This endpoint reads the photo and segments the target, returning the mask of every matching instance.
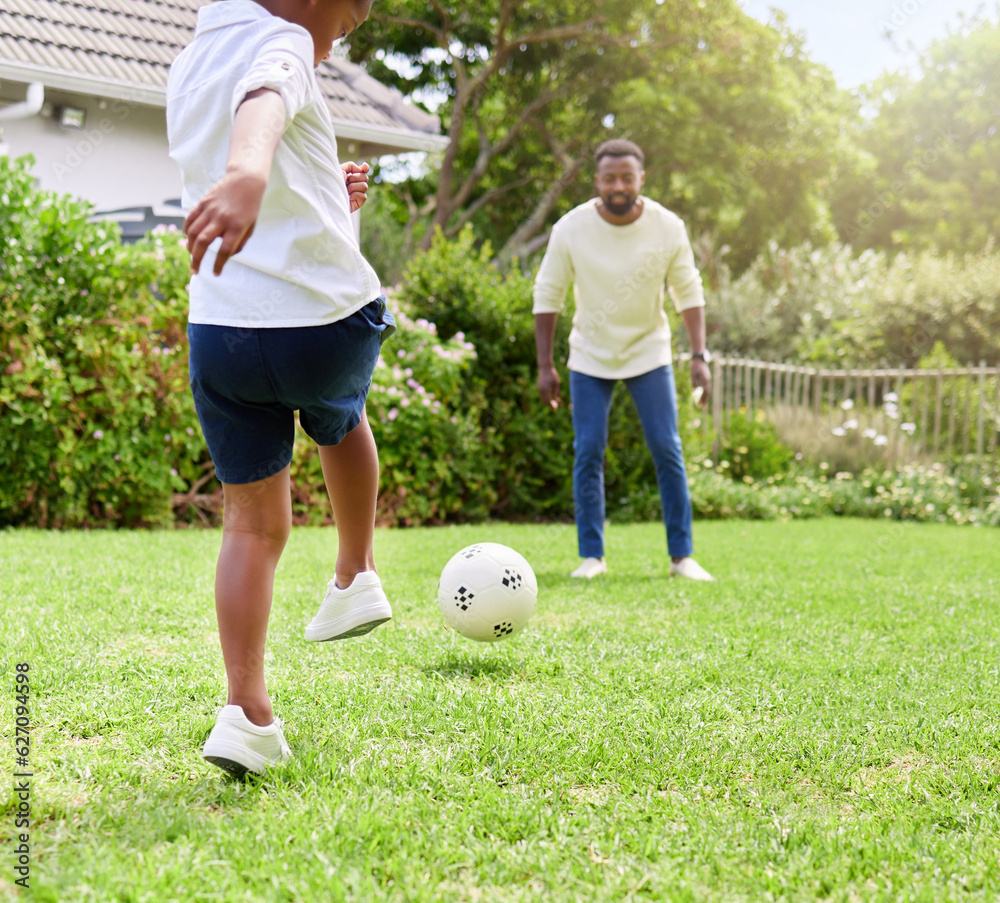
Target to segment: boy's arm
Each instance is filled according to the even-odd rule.
[[[262,88],[248,93],[238,108],[234,118],[226,172],[222,179],[210,189],[186,218],[184,230],[188,240],[192,273],[198,273],[205,251],[216,238],[222,236],[222,243],[216,257],[214,272],[218,277],[229,258],[240,251],[253,232],[270,172],[274,154],[283,132],[286,118],[284,101],[279,93],[267,88]]]

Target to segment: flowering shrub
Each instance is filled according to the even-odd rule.
[[[542,407],[535,386],[535,353],[530,280],[515,269],[504,275],[489,263],[493,255],[488,245],[479,248],[469,227],[451,242],[438,233],[430,249],[411,260],[401,290],[401,298],[416,314],[436,324],[442,340],[462,333],[475,345],[476,355],[462,384],[461,404],[469,413],[475,441],[487,466],[484,477],[489,481],[488,514],[509,518],[565,516],[572,511],[572,427],[566,406],[556,413]],[[557,352],[557,359],[565,359],[565,331],[559,335],[563,353]]]
[[[66,197],[36,190],[29,172],[30,157],[15,161],[0,157],[0,229],[6,244],[0,272],[0,419],[0,524],[32,523],[40,526],[170,523],[172,495],[194,477],[205,455],[187,385],[184,319],[174,293],[186,280],[187,265],[179,244],[165,235],[129,249],[121,245],[116,225],[88,223],[89,207]]]
[[[382,524],[403,525],[477,519],[484,517],[495,494],[490,476],[492,466],[477,440],[476,411],[465,404],[465,382],[476,351],[460,332],[444,343],[438,340],[434,323],[414,318],[390,301],[399,329],[385,344],[375,372],[367,404],[367,413],[379,451],[380,473],[378,520]],[[314,446],[303,434],[295,449],[292,477],[296,490],[295,510],[299,520],[322,521],[328,512],[320,465]]]
[[[882,405],[870,410],[866,403],[845,399],[830,410],[818,415],[810,409],[801,407],[779,406],[769,410],[769,415],[782,442],[792,449],[801,468],[812,469],[823,463],[833,472],[859,473],[866,469],[891,470],[903,465],[930,462],[913,439],[915,424],[904,419],[899,407],[897,393],[889,392],[884,397]]]
[[[996,494],[1000,471],[976,469],[962,474],[953,473],[944,464],[906,466],[896,472],[866,471],[858,475],[839,473],[828,476],[822,471],[817,475],[798,472],[783,479],[770,478],[760,481],[735,482],[713,469],[696,470],[689,478],[695,516],[707,519],[743,518],[748,519],[795,519],[830,515],[957,524],[1000,526],[1000,495]]]

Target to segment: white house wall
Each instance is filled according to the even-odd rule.
[[[90,200],[98,210],[153,206],[181,196],[181,184],[178,169],[168,155],[164,109],[120,100],[100,99],[47,90],[43,115],[2,123],[4,140],[11,158],[33,153],[36,162],[32,171],[42,188]],[[83,130],[65,129],[59,126],[53,114],[61,104],[87,110],[86,125]],[[4,82],[0,91],[0,101],[4,105],[24,99],[26,86]]]

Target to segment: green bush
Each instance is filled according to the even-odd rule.
[[[490,497],[489,463],[475,442],[474,419],[461,403],[461,385],[473,354],[471,344],[455,340],[439,343],[432,323],[416,320],[390,302],[399,329],[386,343],[374,374],[366,408],[379,453],[380,474],[377,519],[383,525],[403,526],[473,520],[485,517]],[[293,512],[298,523],[327,523],[331,514],[315,444],[299,429],[292,462]]]
[[[183,249],[168,235],[152,238],[134,247],[122,247],[116,226],[88,223],[88,205],[35,188],[30,174],[31,158],[0,159],[0,229],[7,244],[0,270],[0,424],[0,523],[47,526],[164,524],[172,522],[171,497],[197,475],[204,453],[187,387],[185,321],[177,301],[188,271]]]
[[[914,367],[939,341],[952,357],[964,364],[986,360],[995,365],[1000,359],[1000,252],[992,248],[965,256],[939,255],[926,251],[890,256],[870,251],[857,255],[847,246],[833,244],[820,249],[807,245],[785,250],[772,245],[735,281],[725,272],[706,309],[711,344],[719,350],[758,359],[847,367],[880,365]]]
[[[463,383],[460,404],[472,417],[473,440],[489,463],[488,478],[491,484],[489,515],[516,518],[565,516],[572,511],[572,427],[566,406],[556,413],[542,407],[535,386],[535,354],[531,281],[516,268],[504,275],[491,265],[492,252],[488,244],[477,249],[471,227],[449,242],[439,231],[429,250],[411,259],[401,289],[401,300],[415,315],[434,323],[442,341],[456,337],[473,342],[477,354]],[[560,332],[561,357],[565,357],[565,331]]]
[[[122,246],[115,226],[89,223],[87,205],[34,188],[29,159],[0,160],[0,227],[6,243],[0,266],[0,525],[129,526],[217,520],[220,498],[188,389],[186,330],[188,258],[179,235],[160,232],[133,246]],[[490,264],[490,248],[476,246],[469,229],[453,242],[438,236],[430,249],[412,260],[399,296],[390,300],[400,328],[384,347],[367,405],[381,460],[379,520],[388,524],[424,524],[504,518],[553,520],[572,517],[572,426],[567,403],[557,413],[543,408],[536,393],[531,281],[515,268],[504,276]],[[709,454],[714,438],[686,388],[687,372],[678,372],[679,416],[696,516],[769,518],[840,514],[1000,525],[996,468],[970,458],[932,467],[916,463],[890,475],[875,469],[810,474],[789,470],[790,451],[777,441],[772,424],[741,414],[733,415],[719,461]],[[660,518],[654,470],[634,408],[619,384],[612,411],[605,483],[612,519]],[[297,522],[321,522],[330,516],[316,449],[301,432],[292,458],[293,508]],[[560,322],[556,353],[567,397],[568,310]],[[924,362],[936,366],[944,359],[940,351]]]
[[[489,515],[515,519],[572,517],[573,438],[566,359],[572,307],[560,318],[554,357],[562,380],[564,404],[556,413],[543,407],[537,394],[532,281],[515,267],[503,274],[491,264],[492,251],[488,244],[477,247],[471,227],[467,227],[455,240],[447,240],[438,232],[429,250],[411,260],[401,289],[403,301],[420,316],[434,322],[442,339],[460,336],[473,342],[477,353],[464,386],[465,406],[475,415],[479,444],[491,465],[496,497],[490,501]],[[659,506],[653,462],[645,443],[640,422],[623,385],[618,384],[612,409],[605,477],[609,513],[658,515]],[[712,441],[681,382],[689,377],[679,374],[679,424],[688,454],[703,452]]]
[[[763,409],[749,414],[744,406],[737,411],[731,412],[727,418],[724,437],[720,449],[720,467],[724,466],[731,479],[740,481],[757,480],[787,474],[794,461],[794,451],[779,440],[775,426],[768,421]]]

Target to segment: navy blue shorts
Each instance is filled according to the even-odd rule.
[[[251,328],[197,324],[188,324],[190,381],[197,413],[219,481],[232,485],[258,481],[281,471],[291,462],[295,430],[295,411],[305,432],[321,446],[336,445],[359,424],[382,342],[395,330],[395,320],[380,297],[347,318],[321,326],[294,328]]]

